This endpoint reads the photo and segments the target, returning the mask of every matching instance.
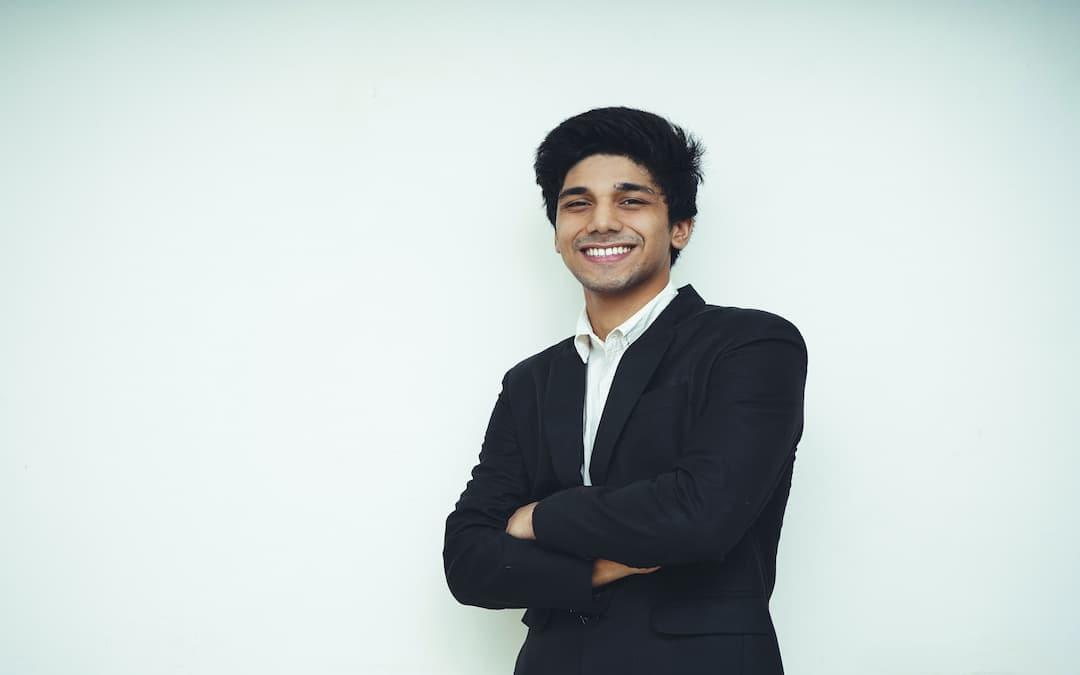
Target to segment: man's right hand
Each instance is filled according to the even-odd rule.
[[[609,583],[629,575],[652,573],[660,569],[660,566],[644,568],[640,568],[630,567],[617,562],[605,559],[596,559],[594,563],[592,579],[592,586],[595,588]]]

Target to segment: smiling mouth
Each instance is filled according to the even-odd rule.
[[[623,259],[631,253],[635,246],[631,245],[624,245],[620,244],[606,247],[588,247],[582,250],[582,254],[591,261],[600,263],[613,262]]]

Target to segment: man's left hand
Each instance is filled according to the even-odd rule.
[[[518,508],[509,519],[506,528],[506,532],[517,539],[535,540],[532,522],[532,514],[535,506],[538,502],[534,501]]]

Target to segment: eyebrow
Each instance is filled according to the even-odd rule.
[[[562,199],[564,197],[572,195],[578,195],[587,193],[587,189],[583,187],[572,187],[564,190],[559,193],[558,199]]]
[[[652,188],[639,184],[627,182],[623,182],[621,183],[617,183],[614,187],[616,191],[624,192],[631,191],[641,191],[656,195],[656,193]]]
[[[622,182],[614,184],[614,189],[618,192],[624,192],[637,191],[644,192],[655,195],[656,191],[647,186],[629,182]],[[558,196],[560,200],[566,196],[586,194],[588,191],[586,187],[575,186],[561,191]]]

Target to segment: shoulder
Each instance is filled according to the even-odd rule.
[[[524,382],[544,381],[552,363],[556,358],[579,358],[573,346],[573,337],[567,337],[548,347],[519,361],[508,369],[504,376],[503,383],[512,385]]]
[[[720,339],[739,342],[750,340],[767,339],[782,339],[794,342],[805,348],[805,341],[801,332],[792,321],[777,313],[757,308],[705,304],[702,308],[681,322],[678,327],[680,331],[698,334],[702,338]]]
[[[762,386],[767,382],[779,382],[796,383],[805,381],[808,361],[806,344],[801,332],[791,320],[777,313],[761,309],[733,306],[717,306],[708,304],[679,324],[678,350],[680,359],[687,363],[705,390],[713,386],[723,387],[738,382],[750,386],[753,381]]]

